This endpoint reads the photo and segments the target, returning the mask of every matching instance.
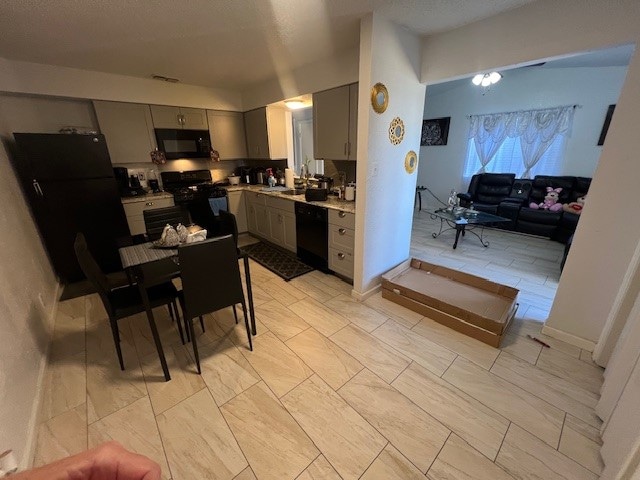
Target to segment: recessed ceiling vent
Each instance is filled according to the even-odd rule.
[[[180,80],[176,78],[167,77],[165,76],[153,74],[151,78],[155,80],[163,81],[171,83],[178,83]]]

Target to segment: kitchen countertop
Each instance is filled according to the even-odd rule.
[[[280,191],[264,191],[265,185],[240,185],[225,187],[229,192],[236,191],[249,191],[285,199],[292,201],[296,201],[340,211],[355,214],[355,201],[347,201],[338,199],[335,195],[329,195],[327,201],[306,201],[304,193],[299,195],[287,195]]]
[[[166,192],[161,192],[157,193],[150,193],[142,195],[138,195],[129,197],[121,197],[121,201],[123,204],[130,203],[146,201],[150,201],[162,199],[167,198],[173,198],[173,194]]]

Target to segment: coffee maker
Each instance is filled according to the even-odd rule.
[[[141,188],[139,181],[136,176],[137,185],[131,185],[131,181],[128,173],[128,169],[123,167],[113,167],[114,174],[118,187],[119,192],[121,197],[128,197],[146,194],[145,190]],[[132,178],[135,176],[131,176]]]

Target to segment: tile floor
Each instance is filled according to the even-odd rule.
[[[599,456],[599,421],[594,412],[603,371],[591,363],[587,352],[555,340],[547,350],[525,337],[539,332],[558,280],[557,261],[563,247],[544,240],[493,231],[486,232],[491,245],[487,250],[469,236],[452,252],[450,238],[430,239],[433,223],[425,212],[417,213],[411,254],[522,287],[521,308],[501,351],[461,335],[376,295],[359,304],[350,298],[350,286],[333,277],[315,271],[286,283],[254,262],[252,269],[258,326],[253,353],[247,349],[244,327],[235,325],[230,308],[206,317],[206,333],[200,335],[203,375],[196,375],[189,348],[183,347],[166,311],[159,309],[156,314],[173,380],[165,383],[144,315],[119,322],[127,371],[119,370],[106,315],[95,294],[60,303],[42,406],[35,463],[39,465],[111,439],[156,460],[162,467],[163,478],[177,480],[214,479],[513,479],[596,479],[603,466]]]

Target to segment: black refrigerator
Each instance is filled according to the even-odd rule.
[[[45,134],[14,133],[17,148],[12,160],[54,270],[63,283],[71,283],[85,278],[76,259],[73,246],[76,234],[82,231],[85,235],[90,249],[103,271],[112,272],[122,269],[117,248],[117,239],[128,236],[129,230],[105,140],[104,135]]]

